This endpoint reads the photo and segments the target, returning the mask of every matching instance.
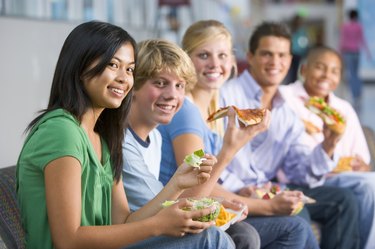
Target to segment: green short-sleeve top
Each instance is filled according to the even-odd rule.
[[[113,175],[111,166],[109,149],[102,138],[102,162],[100,162],[85,132],[76,118],[62,109],[58,109],[45,114],[30,132],[26,139],[17,163],[17,193],[21,211],[21,216],[26,235],[27,248],[34,248],[38,249],[53,248],[51,236],[48,221],[46,206],[44,175],[44,170],[48,163],[56,159],[67,156],[76,158],[81,163],[81,194],[82,198],[81,223],[82,226],[100,225],[111,225],[111,194],[113,183]]]

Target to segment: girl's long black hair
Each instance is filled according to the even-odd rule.
[[[108,23],[96,21],[91,21],[79,25],[71,32],[65,41],[58,59],[53,79],[48,107],[40,112],[40,115],[35,118],[27,127],[27,131],[31,129],[47,112],[61,108],[69,112],[81,122],[83,115],[92,104],[84,88],[82,79],[92,78],[102,73],[118,49],[124,44],[131,44],[136,54],[136,42],[126,31],[119,27]],[[124,137],[124,133],[127,123],[127,117],[130,107],[133,90],[131,90],[125,98],[119,108],[115,109],[105,109],[100,116],[96,124],[95,129],[105,141],[109,147],[112,163],[114,178],[117,182],[121,176],[123,159],[122,154],[122,144]],[[92,68],[90,68],[94,62],[99,62]]]

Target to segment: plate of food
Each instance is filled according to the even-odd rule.
[[[215,221],[217,226],[222,230],[224,231],[228,229],[229,227],[240,219],[246,207],[243,207],[241,210],[237,211],[230,209],[223,208],[225,207],[221,205],[220,211]]]

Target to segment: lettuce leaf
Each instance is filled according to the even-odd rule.
[[[184,159],[184,162],[189,165],[193,167],[195,167],[199,168],[201,163],[203,162],[202,158],[204,155],[205,154],[203,150],[201,149],[196,151],[191,154],[187,155]]]

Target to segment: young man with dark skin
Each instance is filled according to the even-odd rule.
[[[370,155],[368,146],[357,115],[350,103],[334,94],[341,81],[343,70],[343,61],[339,52],[327,46],[318,46],[310,49],[305,60],[301,67],[301,73],[302,79],[291,84],[280,87],[280,91],[289,106],[305,124],[305,129],[308,136],[306,140],[306,145],[313,147],[322,142],[324,138],[323,133],[323,121],[319,116],[308,109],[305,104],[310,98],[314,96],[324,99],[327,104],[337,110],[343,117],[345,121],[345,128],[342,137],[334,150],[341,156],[338,165],[342,165],[342,160],[349,160],[350,171],[340,172],[338,168],[332,173],[327,174],[327,178],[324,184],[330,186],[336,186],[351,189],[355,194],[359,208],[359,228],[361,240],[361,247],[366,249],[375,248],[375,230],[373,225],[375,221],[374,211],[375,209],[375,172],[368,172],[370,169]]]

